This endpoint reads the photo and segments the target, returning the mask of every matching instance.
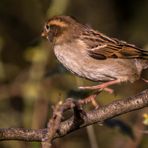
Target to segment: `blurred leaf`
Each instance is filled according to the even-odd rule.
[[[40,93],[40,88],[41,90],[40,84],[39,86],[37,81],[37,83],[33,82],[27,82],[29,83],[25,83],[22,88],[22,92],[24,97],[27,99],[27,98],[30,99],[38,98],[38,97]]]
[[[65,12],[68,5],[70,1],[71,0],[52,0],[52,2],[48,10],[47,15],[49,17],[62,14]]]
[[[143,119],[143,124],[148,126],[148,114],[146,113],[144,113],[143,115],[144,121]]]

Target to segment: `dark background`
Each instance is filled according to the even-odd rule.
[[[80,98],[84,96],[85,92],[79,92],[76,86],[85,85],[92,85],[95,83],[78,78],[65,70],[63,68],[57,61],[47,42],[40,37],[45,21],[52,16],[61,14],[75,16],[80,22],[85,23],[102,32],[110,36],[135,44],[141,48],[148,49],[148,1],[144,0],[1,0],[0,3],[0,128],[13,127],[33,128],[37,129],[46,127],[47,121],[51,114],[51,106],[61,99],[63,100],[69,96]],[[148,111],[145,109],[133,112],[119,117],[114,121],[105,123],[101,126],[97,125],[90,127],[92,129],[83,129],[55,141],[53,147],[62,148],[76,148],[90,147],[95,148],[95,142],[89,141],[89,136],[94,137],[99,148],[120,148],[124,147],[129,148],[144,148],[148,147],[147,135],[143,134],[140,131],[144,130],[147,126],[143,124],[143,114]],[[133,84],[126,83],[113,87],[116,93],[112,95],[104,92],[98,96],[98,102],[101,104],[105,104],[119,98],[123,98],[137,93],[147,87],[143,81],[139,80]],[[0,148],[36,148],[40,147],[40,143],[32,143],[12,141],[0,142]],[[141,77],[148,78],[147,71]]]

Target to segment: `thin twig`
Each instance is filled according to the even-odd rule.
[[[50,118],[47,126],[47,133],[43,139],[42,137],[42,148],[50,148],[52,144],[51,145],[52,140],[56,133],[60,125],[63,112],[62,103],[62,101],[61,101],[54,107],[53,108],[53,115],[51,119]]]

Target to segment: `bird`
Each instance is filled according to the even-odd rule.
[[[126,42],[115,38],[110,37],[96,30],[89,26],[79,22],[78,20],[70,16],[64,16],[55,16],[51,18],[45,23],[43,28],[42,37],[46,38],[53,46],[54,53],[59,62],[68,70],[74,74],[78,76],[92,81],[102,83],[94,86],[82,86],[78,88],[82,89],[97,90],[102,90],[104,89],[109,90],[108,87],[109,86],[123,82],[127,82],[128,81],[132,83],[141,78],[141,73],[143,70],[148,68],[148,51],[142,49]]]

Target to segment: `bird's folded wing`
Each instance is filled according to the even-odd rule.
[[[135,58],[144,59],[148,59],[148,51],[144,50],[142,50],[134,46],[135,45],[127,44],[127,43],[122,41],[118,41],[113,43],[112,42],[104,41],[104,43],[102,43],[98,42],[98,46],[96,46],[93,48],[88,48],[88,54],[92,57],[97,59],[101,59],[114,58],[116,58],[131,59]]]

